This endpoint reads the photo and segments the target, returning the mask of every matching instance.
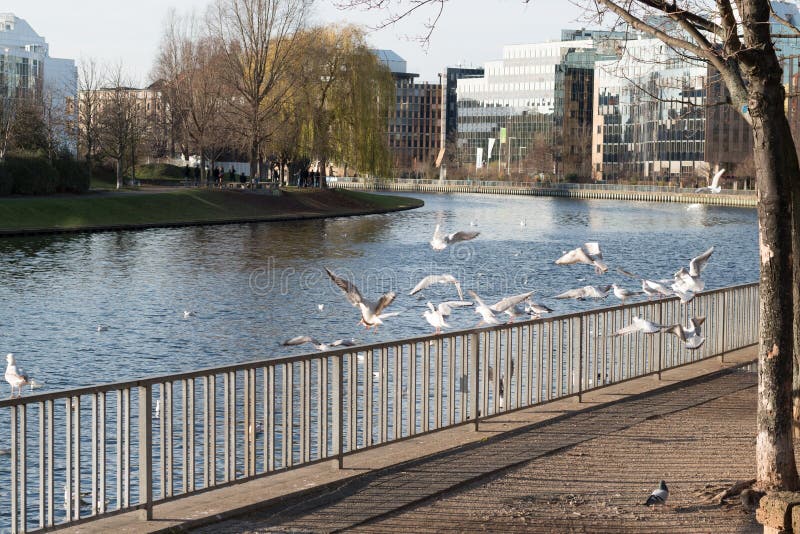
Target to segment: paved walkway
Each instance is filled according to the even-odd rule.
[[[437,432],[347,456],[344,470],[336,469],[336,462],[325,462],[158,504],[152,521],[142,521],[136,512],[117,515],[68,528],[64,532],[157,532],[203,525],[229,518],[240,518],[208,526],[206,532],[283,531],[325,531],[354,528],[396,530],[442,530],[451,526],[460,530],[493,529],[499,514],[493,509],[480,516],[482,500],[462,501],[454,517],[433,511],[427,521],[424,510],[461,494],[454,490],[471,492],[504,473],[515,473],[527,466],[562,458],[569,469],[597,456],[570,456],[583,447],[601,451],[611,448],[604,440],[638,432],[669,417],[677,417],[681,422],[675,434],[644,434],[626,444],[626,450],[648,450],[676,442],[678,454],[703,460],[703,451],[691,457],[685,444],[704,443],[697,435],[708,431],[707,412],[693,412],[703,405],[741,394],[743,400],[755,398],[754,374],[727,370],[756,358],[754,347],[727,354],[724,363],[714,358],[664,372],[661,382],[652,375],[585,393],[580,403],[573,397],[521,410],[481,422],[479,432],[471,424]],[[638,504],[663,476],[674,487],[672,500],[678,503],[687,495],[684,485],[690,477],[670,464],[661,465],[620,456],[599,463],[605,466],[618,461],[625,467],[602,474],[609,495],[602,501],[632,514],[644,511]],[[540,487],[532,488],[522,497],[508,497],[500,514],[538,516],[522,506],[526,503],[570,504],[602,492],[594,488],[561,495],[574,484],[594,480],[582,469],[551,475],[545,470]],[[732,466],[729,474],[711,476],[708,483],[719,484],[752,475],[754,407],[733,422],[733,413],[722,413],[717,424],[730,427],[743,440],[725,439],[735,445],[735,456],[720,450],[721,463]],[[530,528],[530,522],[521,527],[510,521],[503,529]],[[696,467],[694,476],[705,471],[705,463]],[[712,429],[711,438],[723,435]]]
[[[401,468],[351,482],[315,498],[206,527],[202,532],[326,532],[353,529],[368,532],[498,531],[557,532],[750,532],[758,528],[752,516],[738,506],[703,504],[698,500],[714,494],[738,480],[750,478],[754,470],[755,372],[731,371],[553,420],[446,453]],[[641,504],[662,478],[666,479],[672,491],[669,510],[650,511]]]

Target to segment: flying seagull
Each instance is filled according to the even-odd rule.
[[[14,390],[17,389],[17,396],[21,396],[21,387],[29,383],[29,377],[26,375],[19,372],[13,353],[8,353],[6,357],[8,363],[6,369],[4,377],[11,387],[11,396],[14,397]]]
[[[665,328],[663,332],[674,334],[681,341],[688,350],[695,350],[701,347],[705,341],[705,337],[701,337],[701,324],[705,321],[705,317],[695,317],[690,319],[690,324],[686,327],[679,323],[674,324]]]
[[[481,315],[482,319],[479,323],[479,325],[483,324],[492,325],[500,324],[500,320],[495,316],[495,312],[491,307],[486,305],[484,301],[472,290],[468,290],[469,295],[471,296],[476,303],[475,312]]]
[[[704,290],[704,281],[700,280],[700,276],[714,250],[713,246],[696,257],[691,259],[688,271],[685,267],[681,267],[674,275],[674,281],[671,287],[676,293],[696,293]]]
[[[458,292],[459,300],[463,300],[463,293],[459,282],[452,274],[445,274],[437,275],[433,274],[425,277],[412,289],[409,295],[413,295],[435,283],[444,284],[452,283]]]
[[[525,293],[507,297],[502,299],[489,307],[490,310],[497,313],[505,313],[510,316],[509,323],[514,321],[515,318],[520,316],[527,315],[524,306],[519,305],[528,299],[533,294],[533,290]]]
[[[578,288],[569,290],[552,298],[561,299],[569,299],[584,300],[590,298],[597,299],[602,298],[606,298],[612,286],[608,285],[602,286],[587,286],[589,285]]]
[[[640,280],[642,285],[642,292],[648,296],[648,298],[666,296],[670,296],[674,293],[665,284],[672,282],[674,281],[672,279],[668,279],[656,281],[648,279],[636,274],[617,267],[616,271],[623,275],[633,279]]]
[[[309,336],[297,336],[283,342],[282,345],[289,346],[300,345],[306,343],[311,343],[318,351],[326,351],[339,346],[351,347],[356,345],[355,339],[338,339],[332,342],[328,343],[318,341],[316,338]]]
[[[568,251],[554,262],[559,265],[567,265],[579,263],[590,265],[594,265],[596,274],[603,274],[608,270],[608,266],[602,261],[603,257],[598,242],[588,242],[581,247]]]
[[[377,302],[372,302],[362,297],[357,287],[349,281],[338,276],[333,273],[329,269],[325,268],[326,272],[331,279],[345,294],[349,302],[354,306],[358,307],[361,313],[361,319],[358,323],[364,325],[368,330],[371,326],[376,328],[384,322],[381,320],[393,316],[398,315],[398,312],[388,313],[382,313],[385,308],[395,299],[397,293],[390,291],[381,295]]]
[[[717,194],[721,192],[721,188],[718,184],[721,177],[724,173],[726,169],[721,169],[713,176],[711,185],[709,186],[701,187],[696,189],[696,193],[717,193]]]
[[[445,234],[441,231],[439,223],[437,224],[430,244],[434,251],[439,251],[444,250],[449,244],[473,239],[479,235],[479,232],[471,232],[461,231],[450,234]]]
[[[665,326],[634,316],[630,325],[623,327],[612,334],[612,337],[616,337],[641,332],[645,334],[653,334],[661,332],[665,327]]]
[[[445,322],[445,318],[451,314],[453,308],[456,307],[471,306],[473,302],[467,301],[449,301],[447,302],[443,302],[435,307],[431,302],[427,302],[428,309],[423,313],[423,315],[429,324],[435,328],[435,334],[440,334],[442,328],[449,328],[450,326]]]
[[[660,483],[659,488],[653,491],[643,505],[647,506],[665,505],[669,495],[669,491],[666,484],[664,480],[661,480]]]
[[[621,287],[613,283],[611,287],[612,287],[614,295],[621,300],[624,305],[627,299],[634,297],[634,296],[642,294],[642,291],[633,291],[626,288]]]

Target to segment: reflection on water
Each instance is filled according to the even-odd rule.
[[[308,334],[327,340],[345,337],[367,342],[425,334],[431,331],[422,316],[426,301],[453,300],[457,295],[451,285],[437,285],[417,296],[406,295],[425,274],[450,272],[489,301],[514,293],[534,289],[536,299],[562,313],[616,302],[587,303],[555,301],[548,297],[570,288],[587,284],[620,282],[634,289],[635,284],[612,272],[598,278],[589,266],[555,266],[552,261],[563,252],[591,239],[601,242],[606,262],[655,278],[667,277],[711,244],[717,247],[704,275],[709,289],[758,279],[756,211],[714,206],[691,208],[681,204],[628,203],[613,201],[467,195],[423,195],[425,208],[393,214],[323,220],[7,239],[0,240],[3,311],[0,315],[0,351],[15,352],[23,369],[52,389],[134,378],[301,352],[308,348],[284,348],[278,342],[295,335]],[[366,333],[357,325],[358,313],[324,275],[323,266],[353,279],[367,297],[392,289],[399,295],[389,310],[402,311],[376,333]],[[475,240],[435,253],[428,244],[436,223],[449,232],[470,228],[472,220],[482,234]],[[472,309],[457,310],[449,322],[457,329],[475,325],[478,318]],[[194,310],[197,316],[184,320],[183,310]],[[96,332],[99,323],[109,325],[108,331]]]

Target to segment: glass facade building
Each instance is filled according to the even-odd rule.
[[[458,110],[458,147],[460,161],[475,164],[478,150],[483,150],[483,160],[490,163],[498,161],[505,172],[541,173],[558,176],[587,175],[591,172],[589,162],[594,66],[596,60],[608,56],[609,44],[624,35],[616,32],[564,30],[561,41],[536,44],[504,46],[502,60],[485,63],[485,77],[459,80],[457,88]]]

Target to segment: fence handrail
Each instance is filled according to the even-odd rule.
[[[10,470],[0,470],[0,484],[8,484],[12,491],[0,495],[0,510],[10,498],[11,533],[26,532],[38,521],[38,529],[82,523],[95,518],[139,509],[148,520],[156,503],[324,461],[337,461],[340,467],[349,454],[468,423],[477,425],[487,417],[587,392],[597,388],[674,368],[758,343],[759,283],[749,283],[699,293],[689,307],[674,298],[635,302],[480,328],[473,328],[311,353],[232,364],[193,371],[38,394],[0,401],[0,432],[10,436]],[[624,336],[612,335],[638,315],[665,324],[686,323],[691,316],[705,315],[703,346],[694,351],[669,334]]]
[[[566,320],[600,311],[619,311],[640,306],[642,302],[638,301],[613,305],[519,321],[511,324],[501,324],[453,330],[439,334],[430,334],[374,343],[358,345],[321,352],[311,352],[274,358],[265,358],[244,362],[162,375],[154,375],[137,379],[32,394],[21,397],[0,400],[0,408],[96,393],[107,392],[136,387],[141,387],[166,382],[191,379],[216,374],[261,368],[265,365],[278,365],[302,362],[318,358],[322,355],[331,357],[373,350],[379,350],[402,344],[425,343],[439,339],[456,337],[476,332],[489,332],[507,329],[515,325],[562,320]],[[703,291],[702,295],[711,295],[741,288],[759,286],[757,281]],[[668,297],[662,301],[678,300],[678,297]]]

